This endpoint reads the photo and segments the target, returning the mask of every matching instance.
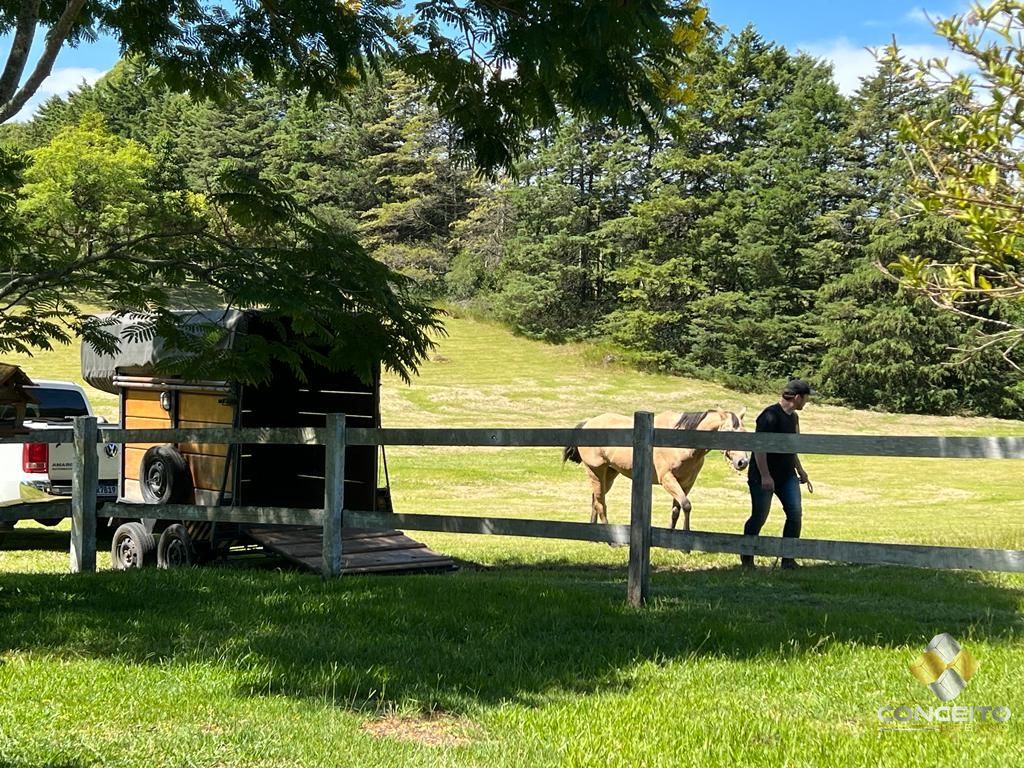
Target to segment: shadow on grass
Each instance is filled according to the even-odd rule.
[[[9,551],[53,551],[68,552],[70,544],[70,531],[66,529],[60,529],[52,527],[28,527],[26,523],[22,523],[12,530],[0,530],[0,552]],[[102,525],[97,528],[97,550],[109,549],[112,539],[113,531],[106,526]]]
[[[975,574],[858,566],[809,566],[795,573],[766,569],[751,574],[736,568],[654,572],[651,606],[636,611],[625,604],[625,572],[619,568],[581,568],[570,562],[549,561],[536,566],[397,577],[350,577],[327,583],[307,573],[228,568],[69,575],[0,574],[0,649],[66,656],[117,659],[139,664],[205,664],[232,671],[240,695],[289,695],[368,711],[397,706],[454,711],[509,700],[529,702],[552,690],[582,693],[629,686],[629,671],[636,663],[707,657],[734,659],[793,657],[843,644],[882,647],[923,644],[937,632],[1000,643],[1018,640],[1024,587],[996,585]]]
[[[0,530],[0,552],[7,551],[68,551],[70,533],[66,530],[59,530],[51,528],[33,528],[17,527],[12,530]]]

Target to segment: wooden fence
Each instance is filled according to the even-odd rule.
[[[1024,459],[1024,437],[917,437],[711,432],[653,429],[653,413],[637,412],[633,429],[422,429],[346,428],[344,415],[329,415],[324,429],[98,429],[95,417],[76,418],[73,429],[0,439],[0,443],[75,442],[71,501],[0,507],[0,521],[71,515],[70,571],[75,572],[96,570],[96,514],[107,517],[221,521],[256,524],[314,525],[323,527],[323,574],[328,578],[341,573],[342,519],[348,526],[535,537],[628,544],[630,548],[627,585],[628,600],[636,606],[645,602],[649,592],[651,546],[680,550],[789,557],[869,564],[887,564],[934,568],[1024,572],[1024,551],[782,538],[651,528],[652,450],[657,446],[815,454],[904,457]],[[346,445],[560,447],[571,444],[582,446],[632,446],[635,454],[630,525],[596,525],[587,523],[424,514],[401,514],[344,510],[344,468]],[[101,441],[119,443],[262,443],[324,445],[326,450],[324,509],[171,505],[106,504],[96,510],[97,459],[93,446]]]

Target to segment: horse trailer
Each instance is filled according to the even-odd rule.
[[[86,344],[82,349],[82,374],[89,385],[119,396],[120,421],[125,429],[278,428],[325,427],[327,414],[345,414],[348,426],[380,427],[380,367],[376,365],[368,382],[350,370],[336,371],[308,363],[303,367],[304,380],[287,364],[272,361],[267,381],[258,385],[226,380],[195,380],[158,375],[159,363],[169,354],[160,338],[138,333],[137,321],[110,318],[108,332],[120,339],[119,353],[107,355]],[[189,442],[123,445],[117,501],[124,504],[323,508],[325,495],[325,450],[324,446],[281,444],[212,444]],[[111,550],[114,567],[122,569],[156,563],[164,567],[191,564],[241,549],[268,548],[307,566],[317,567],[310,545],[319,529],[150,518],[117,520]],[[404,558],[386,554],[408,541],[413,568],[451,567],[451,562],[395,531],[376,534],[346,530],[346,535],[362,539],[361,552],[345,553],[347,571],[402,570]],[[345,455],[345,508],[378,512],[390,505],[389,488],[378,489],[378,449],[374,446],[348,446]],[[281,326],[271,324],[257,311],[218,310],[178,313],[183,326],[215,323],[225,331],[224,344],[230,347],[243,333],[270,338]],[[365,543],[366,538],[381,538],[379,549]]]

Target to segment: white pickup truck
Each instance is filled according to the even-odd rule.
[[[74,454],[73,443],[50,443],[0,444],[0,506],[22,501],[38,502],[69,498],[71,494],[72,463]],[[25,388],[38,402],[27,406],[24,426],[33,432],[72,428],[72,417],[94,415],[84,389],[73,382],[41,380]],[[120,464],[120,445],[113,443],[99,443],[97,447],[99,462],[99,478],[97,502],[117,501]],[[61,517],[40,519],[43,524],[54,525],[60,522]]]

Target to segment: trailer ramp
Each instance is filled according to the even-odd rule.
[[[355,574],[386,572],[454,570],[456,566],[451,558],[437,553],[397,530],[375,530],[352,528],[342,528],[342,574]],[[314,526],[257,526],[245,528],[245,533],[255,542],[295,563],[318,572],[322,572],[322,528]]]

